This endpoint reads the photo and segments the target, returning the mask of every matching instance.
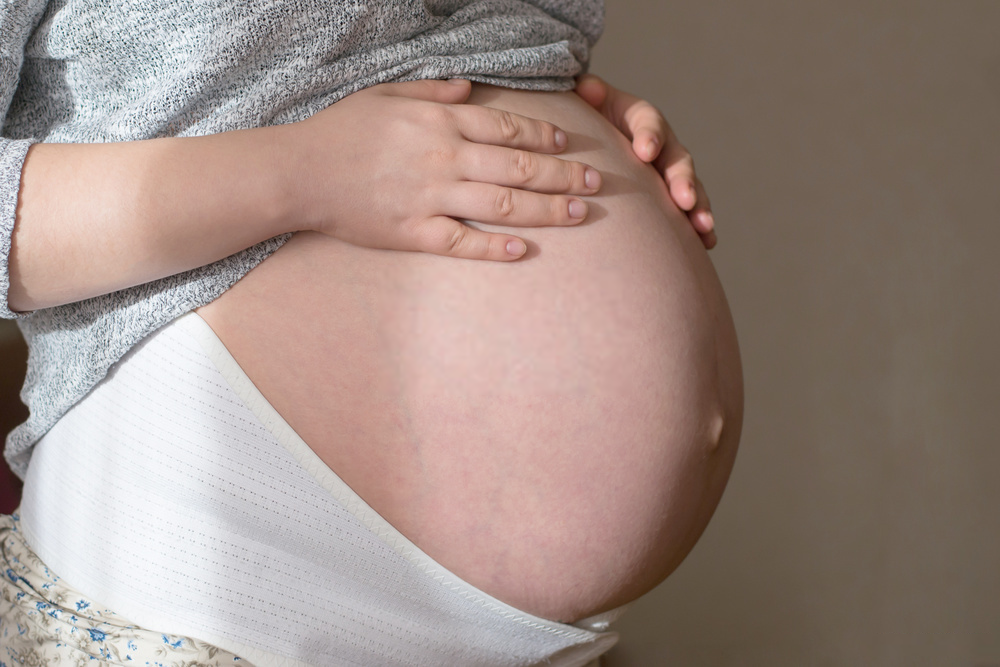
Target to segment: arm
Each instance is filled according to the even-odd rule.
[[[24,55],[24,48],[29,36],[37,24],[46,4],[45,0],[9,0],[0,5],[0,129],[2,129],[5,117],[18,84]],[[0,317],[10,317],[14,315],[7,307],[7,264],[17,202],[18,186],[22,167],[30,141],[8,139],[0,136]]]
[[[462,104],[469,94],[469,83],[425,81],[380,86],[355,94],[300,123],[192,138],[171,138],[112,144],[35,144],[24,162],[10,254],[8,303],[15,312],[68,303],[204,265],[283,232],[312,229],[362,246],[429,252],[472,259],[515,260],[526,251],[518,236],[487,233],[458,223],[465,218],[511,225],[572,225],[586,217],[586,206],[576,195],[596,193],[601,181],[595,169],[542,154],[560,152],[566,136],[551,124]]]
[[[663,175],[674,203],[687,214],[689,220],[708,250],[717,244],[710,202],[703,185],[695,173],[693,160],[689,152],[677,139],[663,115],[649,103],[625,92],[616,89],[595,75],[586,75],[579,80],[576,90],[577,94],[601,113],[632,141],[633,151],[642,161],[653,163]]]

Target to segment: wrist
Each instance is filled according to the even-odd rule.
[[[345,157],[333,151],[316,150],[318,145],[341,146],[338,138],[329,134],[336,131],[336,124],[315,122],[314,117],[303,121],[261,129],[268,135],[260,144],[266,155],[267,168],[271,173],[272,204],[278,220],[279,233],[302,231],[329,233],[329,221],[337,216],[329,208],[345,193],[337,192],[338,196],[330,196],[330,182],[339,183],[341,179],[331,174]],[[326,116],[333,112],[331,108],[319,113]]]
[[[297,147],[300,141],[298,123],[248,130],[243,138],[251,143],[255,157],[250,168],[253,175],[245,181],[248,197],[255,201],[255,214],[266,231],[266,238],[290,232],[314,230],[317,224],[307,205],[306,188],[307,172],[301,154]]]
[[[188,205],[165,208],[175,215],[179,213],[190,222],[201,226],[206,239],[215,236],[218,244],[232,246],[232,252],[273,237],[302,229],[298,221],[298,203],[295,166],[289,157],[284,137],[284,126],[231,131],[198,137],[165,140],[172,142],[153,174],[156,180],[155,187],[171,197],[182,196]]]

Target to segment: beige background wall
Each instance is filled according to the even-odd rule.
[[[596,54],[593,70],[661,105],[695,155],[717,210],[722,245],[712,254],[729,294],[741,338],[746,370],[747,416],[742,451],[719,513],[684,566],[622,621],[623,642],[608,662],[612,666],[1000,666],[1000,409],[1000,348],[998,344],[1000,268],[1000,2],[837,2],[833,3],[608,0],[608,31]]]
[[[745,356],[747,414],[743,442],[731,483],[713,522],[685,565],[620,623],[624,639],[609,665],[623,666],[1000,666],[1000,341],[1000,2],[899,1],[835,3],[608,0],[608,30],[596,53],[593,71],[658,103],[690,148],[713,198],[722,240],[712,256],[727,289]]]

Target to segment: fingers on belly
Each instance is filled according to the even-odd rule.
[[[557,123],[570,137],[569,155],[600,168],[605,178],[601,193],[591,199],[591,218],[580,227],[519,229],[531,248],[524,260],[504,264],[362,249],[318,236],[298,236],[203,313],[264,394],[326,463],[407,537],[456,574],[506,602],[550,619],[571,620],[627,602],[652,588],[677,565],[701,533],[723,490],[738,439],[742,400],[735,340],[721,288],[697,237],[667,200],[655,173],[632,158],[628,144],[573,95],[541,95],[484,89],[478,101]]]

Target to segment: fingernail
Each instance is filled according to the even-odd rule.
[[[524,242],[520,240],[510,240],[506,245],[506,249],[509,254],[516,257],[523,255],[526,251],[526,246]]]
[[[569,202],[568,210],[571,218],[578,219],[582,219],[586,216],[587,210],[587,206],[583,201],[574,199]]]
[[[585,184],[588,189],[593,190],[597,190],[601,184],[601,177],[598,171],[588,167],[585,171]]]
[[[658,149],[658,143],[655,139],[651,139],[647,144],[647,153],[651,160],[655,156]]]
[[[565,133],[560,130],[556,130],[555,135],[555,142],[557,147],[561,149],[566,147],[567,143],[567,137]]]

